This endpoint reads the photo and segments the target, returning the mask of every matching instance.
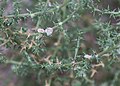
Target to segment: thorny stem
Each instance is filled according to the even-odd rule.
[[[98,57],[104,55],[106,53],[118,48],[120,48],[120,44],[119,43],[113,46],[114,47],[107,48],[107,49],[103,51],[98,54]]]
[[[119,44],[116,45],[107,49],[103,51],[98,54],[98,57],[104,55],[106,53],[118,48],[120,48]],[[6,60],[5,63],[10,64],[14,64],[21,65],[21,62],[19,62],[11,60]],[[67,64],[69,63],[65,64],[62,64],[62,66],[64,66],[77,65],[81,63],[82,62],[74,62],[76,63],[71,63]],[[23,65],[29,65],[26,63],[22,62]],[[41,65],[39,64],[33,64],[32,62],[32,65]],[[57,63],[52,63],[55,64]]]
[[[39,11],[40,12],[28,13],[21,14],[15,15],[11,15],[5,16],[1,16],[0,19],[6,17],[7,18],[20,17],[35,17],[35,16],[44,14],[46,11]],[[52,8],[54,9],[47,10],[48,13],[55,12],[53,11],[57,8]],[[58,9],[62,8],[62,7],[66,6],[66,3],[58,7]]]
[[[43,11],[44,12],[40,11],[39,12],[29,13],[20,14],[16,15],[12,15],[4,16],[0,17],[0,19],[5,17],[9,18],[18,17],[34,17],[38,15],[41,15],[45,12]],[[48,12],[53,12],[54,9],[49,10],[46,12],[50,13]]]
[[[40,17],[38,17],[38,22],[37,20],[36,28],[38,28],[40,24]]]
[[[26,65],[28,64],[21,62],[23,63],[12,60],[6,60],[5,63],[10,64],[21,65],[21,64]]]
[[[62,25],[68,21],[68,20],[72,18],[72,17],[76,12],[78,10],[75,10],[71,15],[67,16],[67,18],[63,21],[58,23],[58,25],[54,26],[53,29],[57,28],[57,27]],[[79,7],[78,8],[79,10]]]
[[[99,9],[95,8],[94,7],[94,11],[99,12],[103,14],[109,14],[113,15],[120,16],[120,11],[116,12],[114,11],[103,11]]]
[[[12,60],[6,60],[5,63],[7,64],[18,65],[22,65],[20,64],[24,65],[28,65],[30,64],[28,64],[24,62],[20,62]],[[65,66],[63,67],[74,65],[72,66],[76,65],[81,64],[82,61],[78,61],[80,62],[70,63],[62,64],[60,65],[59,66]],[[43,64],[39,64],[33,63],[31,65],[35,65],[40,66]],[[53,64],[58,66],[58,63],[51,63]]]
[[[80,45],[80,38],[78,37],[77,41],[77,45],[75,49],[74,61],[76,59],[78,52]]]
[[[56,42],[57,47],[56,47],[52,56],[53,57],[55,57],[57,53],[61,47],[60,45],[59,47],[60,42],[62,38],[62,33],[60,33],[57,43]]]

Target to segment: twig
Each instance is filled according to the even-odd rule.
[[[12,60],[6,60],[5,63],[8,64],[12,64],[19,65],[24,64],[22,65],[27,65],[27,63],[25,63],[21,62],[23,63]]]
[[[98,57],[104,55],[106,53],[118,48],[120,48],[120,44],[119,43],[115,45],[114,46],[107,49],[103,51],[98,54]]]
[[[12,15],[4,16],[0,17],[0,19],[2,18],[6,18],[4,17],[8,18],[21,17],[34,17],[38,15],[42,15],[45,11],[38,11],[40,12],[28,13],[20,14],[16,15]],[[47,12],[53,12],[54,9],[50,9],[52,10],[48,10]]]
[[[99,12],[103,14],[108,14],[120,16],[120,11],[117,12],[113,11],[102,10],[95,8],[94,7],[94,11]]]
[[[78,52],[80,45],[80,38],[78,37],[77,41],[77,45],[75,49],[74,61],[76,59]]]

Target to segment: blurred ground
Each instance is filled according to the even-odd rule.
[[[16,75],[11,71],[10,66],[6,65],[0,65],[0,86],[20,86],[20,83]]]

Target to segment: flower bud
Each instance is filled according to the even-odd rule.
[[[41,29],[36,30],[40,33],[45,33],[45,30],[40,28]]]
[[[53,28],[47,27],[49,28],[45,29],[45,33],[48,35],[46,36],[50,36],[53,32]]]

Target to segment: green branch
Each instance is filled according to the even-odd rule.
[[[120,16],[120,11],[115,11],[117,12],[113,11],[106,10],[102,10],[95,8],[94,7],[94,12],[99,12],[103,14],[108,14],[118,16]]]
[[[32,17],[32,18],[38,15],[41,15],[45,13],[46,12],[44,11],[38,11],[40,12],[28,13],[20,14],[16,15],[12,15],[4,16],[0,17],[0,19],[5,17],[9,18],[18,17]],[[56,8],[46,11],[48,13],[50,13],[54,11],[55,9]]]
[[[106,53],[118,48],[120,48],[120,44],[119,43],[109,48],[107,48],[107,49],[103,51],[98,54],[98,57],[103,55],[106,54]]]

